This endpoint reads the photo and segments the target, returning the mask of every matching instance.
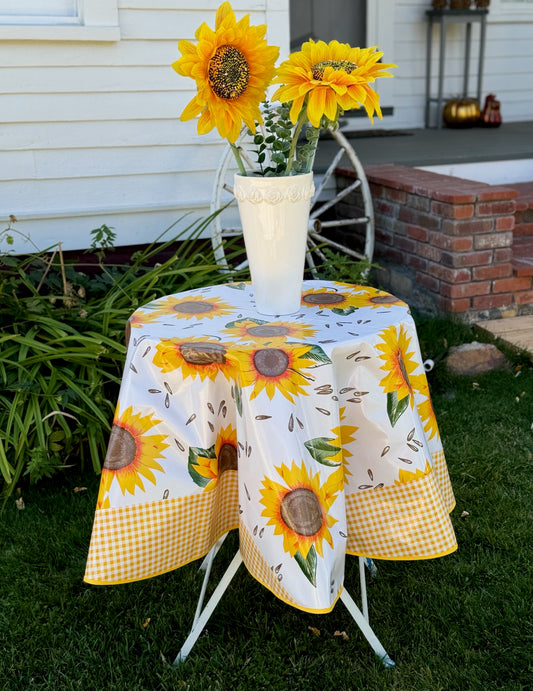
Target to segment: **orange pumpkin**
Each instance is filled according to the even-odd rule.
[[[469,127],[477,123],[480,117],[480,107],[478,101],[472,98],[463,98],[461,99],[452,99],[445,104],[443,111],[443,119],[446,125],[450,127]]]

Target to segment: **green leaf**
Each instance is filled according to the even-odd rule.
[[[228,329],[234,328],[240,324],[244,322],[251,322],[257,325],[262,325],[270,322],[264,320],[251,318],[245,317],[247,318],[238,319],[234,321],[227,323],[225,328],[230,328]]]
[[[330,358],[326,354],[321,347],[315,344],[305,353],[305,357],[316,361],[322,364],[330,364],[331,362]]]
[[[356,309],[353,305],[349,307],[344,309],[338,308],[333,308],[332,311],[334,313],[343,316],[347,316],[351,314],[356,311],[357,307]]]
[[[407,408],[409,403],[409,396],[406,396],[400,400],[398,400],[397,390],[392,392],[388,392],[387,397],[387,413],[392,426],[394,427],[398,420]]]
[[[242,394],[241,387],[236,383],[235,382],[234,389],[234,393],[236,408],[238,413],[241,418],[242,416]]]
[[[309,440],[305,442],[305,446],[315,461],[324,465],[332,467],[338,467],[342,464],[339,462],[334,462],[330,459],[335,456],[341,449],[338,447],[329,443],[329,442],[333,441],[333,438],[318,437]]]
[[[308,553],[307,558],[304,558],[298,550],[295,554],[294,557],[305,576],[312,585],[316,587],[316,578],[317,554],[314,545],[312,545]]]
[[[0,437],[0,471],[6,483],[9,484],[11,481],[14,470],[8,461],[5,451],[3,443]]]

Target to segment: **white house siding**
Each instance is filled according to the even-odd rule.
[[[503,119],[508,122],[530,120],[533,116],[533,1],[507,2],[503,0],[492,0],[487,22],[482,99],[489,93],[495,93],[500,101]],[[398,67],[395,71],[396,76],[391,85],[394,91],[394,116],[387,119],[385,126],[400,128],[424,127],[426,84],[426,10],[431,9],[431,2],[427,0],[397,0],[388,2],[389,12],[383,12],[381,17],[393,25],[390,45],[386,46],[386,57],[391,57]],[[447,28],[444,95],[451,97],[462,93],[463,84],[465,24],[456,23]],[[479,24],[473,24],[469,82],[470,95],[476,95],[477,83],[477,60],[479,52]],[[432,73],[432,95],[436,95],[438,66],[439,28],[434,26]]]
[[[195,122],[179,122],[178,115],[194,93],[192,80],[178,77],[169,64],[178,57],[177,42],[181,37],[193,40],[195,30],[203,20],[212,26],[219,0],[118,0],[121,40],[114,42],[0,40],[0,110],[3,122],[0,133],[0,222],[13,214],[19,219],[15,227],[43,249],[61,240],[64,249],[80,249],[90,245],[90,230],[104,223],[116,228],[118,245],[149,242],[186,212],[192,212],[178,227],[207,214],[215,169],[224,145],[215,133],[198,137]],[[385,50],[385,60],[398,63],[394,80],[382,80],[382,104],[394,106],[394,114],[374,126],[390,128],[423,127],[425,98],[426,10],[431,6],[428,0],[369,0],[368,42]],[[483,93],[495,92],[500,100],[505,121],[530,120],[533,109],[533,23],[520,17],[512,21],[489,21]],[[238,16],[250,11],[252,23],[268,23],[268,41],[280,45],[285,56],[289,45],[288,0],[233,0],[232,4]],[[449,28],[446,90],[449,95],[460,92],[463,67],[463,26]],[[27,251],[31,247],[16,235],[15,251]],[[523,4],[526,19],[533,18],[528,2]],[[477,30],[474,26],[473,58],[477,53]],[[369,123],[362,118],[356,126],[367,128]],[[473,66],[470,86],[476,88]]]
[[[176,45],[180,38],[194,39],[195,30],[203,20],[213,26],[218,0],[196,1],[192,10],[190,0],[118,0],[121,41],[107,42],[0,40],[0,173],[0,233],[12,213],[19,221],[13,227],[42,249],[61,241],[64,249],[78,249],[90,246],[90,230],[104,223],[115,228],[118,246],[151,241],[184,214],[191,213],[172,230],[173,234],[208,213],[214,173],[224,145],[216,133],[198,137],[195,122],[181,122],[178,115],[194,93],[192,80],[179,77],[169,65],[180,56]],[[289,44],[287,0],[235,0],[231,3],[238,15],[249,11],[253,24],[268,23],[271,42]],[[13,251],[29,251],[33,246],[16,233]]]

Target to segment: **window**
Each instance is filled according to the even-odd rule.
[[[19,40],[88,40],[115,41],[120,39],[120,32],[118,18],[117,0],[0,0],[0,39]]]
[[[45,24],[78,23],[78,5],[77,0],[49,0],[42,2],[35,0],[0,0],[0,24]]]

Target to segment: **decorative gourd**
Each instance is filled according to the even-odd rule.
[[[468,127],[478,123],[480,116],[480,107],[477,99],[467,98],[454,99],[447,102],[444,107],[443,114],[443,119],[446,125],[450,127]]]

